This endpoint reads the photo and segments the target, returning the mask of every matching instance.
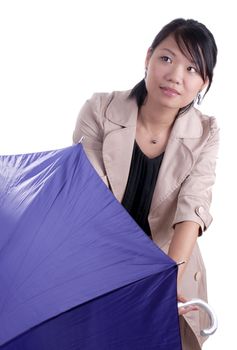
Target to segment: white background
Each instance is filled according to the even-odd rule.
[[[203,112],[217,117],[221,132],[221,145],[217,169],[217,179],[213,194],[212,214],[214,218],[212,226],[199,240],[207,269],[209,284],[209,301],[216,311],[219,319],[219,328],[216,334],[212,336],[204,347],[205,350],[236,349],[235,333],[236,329],[236,301],[237,289],[235,285],[236,271],[236,205],[235,166],[237,145],[236,114],[236,85],[237,81],[236,64],[237,51],[236,36],[236,18],[233,1],[216,2],[207,0],[191,1],[187,0],[169,1],[137,0],[133,1],[93,0],[82,1],[68,0],[27,0],[0,0],[0,154],[6,154],[39,151],[66,147],[72,143],[72,133],[78,112],[82,104],[93,92],[129,89],[143,77],[145,54],[154,37],[164,24],[177,17],[194,18],[204,23],[214,33],[219,49],[218,63],[215,73],[213,85],[201,107]]]

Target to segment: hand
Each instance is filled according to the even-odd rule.
[[[180,309],[178,311],[179,315],[183,315],[188,313],[189,312],[193,311],[197,311],[200,309],[196,306],[192,306],[192,305],[190,306],[178,308]],[[178,301],[184,303],[188,301],[188,300],[179,294],[178,295]]]

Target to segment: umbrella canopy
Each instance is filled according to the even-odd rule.
[[[105,185],[97,174],[85,155],[82,146],[78,144],[61,150],[0,157],[0,349],[8,350],[19,349],[29,350],[112,349],[152,349],[181,350],[177,306],[177,265],[154,244],[138,226]]]

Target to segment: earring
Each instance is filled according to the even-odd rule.
[[[197,104],[200,105],[201,105],[202,101],[202,96],[200,92],[199,92],[197,96]]]
[[[147,66],[145,69],[145,78],[144,76],[145,80],[147,76]]]

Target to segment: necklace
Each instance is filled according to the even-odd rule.
[[[150,121],[149,123],[149,118],[144,118],[144,117],[141,110],[140,109],[138,123],[139,121],[138,128],[140,136],[139,137],[144,140],[143,143],[145,143],[146,142],[150,144],[152,148],[156,149],[155,146],[159,144],[158,148],[160,147],[164,147],[166,144],[168,140],[174,121],[171,124],[162,120],[160,123],[154,123],[154,118],[152,123],[152,118],[150,118],[151,123]],[[143,121],[145,120],[146,122]]]
[[[153,145],[156,145],[159,141],[159,137],[155,136],[155,135],[153,136],[149,129],[146,128],[143,122],[143,119],[141,114],[141,120],[140,118],[142,127],[144,129],[147,135],[147,137],[145,137],[149,140],[148,142]]]

